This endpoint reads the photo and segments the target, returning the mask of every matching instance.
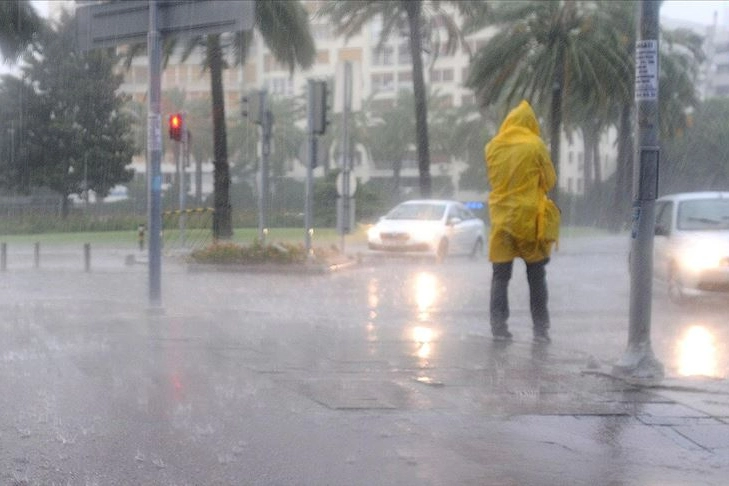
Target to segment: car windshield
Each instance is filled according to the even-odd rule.
[[[386,215],[386,219],[391,220],[427,220],[434,221],[442,219],[444,213],[446,208],[445,204],[434,204],[430,203],[426,204],[403,204],[396,207]]]
[[[681,202],[678,209],[677,227],[681,230],[706,230],[729,229],[729,199],[702,199]]]

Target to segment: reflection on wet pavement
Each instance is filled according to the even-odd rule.
[[[690,327],[684,334],[678,344],[678,373],[683,376],[694,376],[719,377],[720,373],[718,368],[717,353],[714,336],[708,329],[702,326],[696,325]]]
[[[624,345],[619,298],[604,284],[575,285],[572,270],[585,268],[580,278],[589,279],[595,265],[586,265],[581,254],[570,271],[554,272],[554,344],[533,346],[524,273],[514,271],[512,310],[514,343],[493,343],[487,330],[489,265],[456,260],[440,266],[398,262],[317,277],[177,273],[165,279],[165,314],[150,317],[144,310],[145,280],[134,274],[93,275],[70,279],[62,275],[11,275],[0,298],[4,339],[0,344],[0,433],[7,451],[0,460],[0,483],[65,484],[81,478],[92,484],[471,484],[475,485],[616,484],[636,486],[654,484],[722,484],[729,472],[729,418],[670,400],[662,394],[614,380],[599,369],[606,357],[619,357]],[[655,347],[677,374],[721,377],[726,371],[726,334],[722,312],[706,311],[699,318],[688,311],[659,308]],[[613,262],[602,265],[608,283],[621,270]],[[727,398],[716,394],[715,404]]]

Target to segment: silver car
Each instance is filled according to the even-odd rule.
[[[659,198],[656,202],[656,218],[654,248],[654,276],[668,284],[669,297],[675,302],[684,303],[692,297],[714,292],[729,292],[729,192],[695,192],[675,194]]]
[[[464,254],[474,258],[483,254],[486,239],[484,222],[473,214],[463,203],[450,200],[410,200],[397,205],[367,231],[368,247],[372,250],[387,252],[400,252],[432,255],[441,262],[447,255]]]

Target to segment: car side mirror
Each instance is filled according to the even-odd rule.
[[[654,234],[657,236],[668,236],[669,232],[667,228],[666,228],[662,225],[656,225],[654,230]]]
[[[458,217],[452,217],[448,220],[447,224],[451,226],[454,226],[462,222],[462,219]]]

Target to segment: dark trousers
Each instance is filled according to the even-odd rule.
[[[534,332],[546,331],[550,324],[547,306],[548,296],[545,265],[549,262],[548,258],[539,262],[526,264],[527,277],[530,293],[530,308]],[[507,329],[507,322],[509,315],[508,292],[508,285],[512,274],[513,262],[493,263],[493,270],[490,301],[490,318],[492,331],[496,332]]]

